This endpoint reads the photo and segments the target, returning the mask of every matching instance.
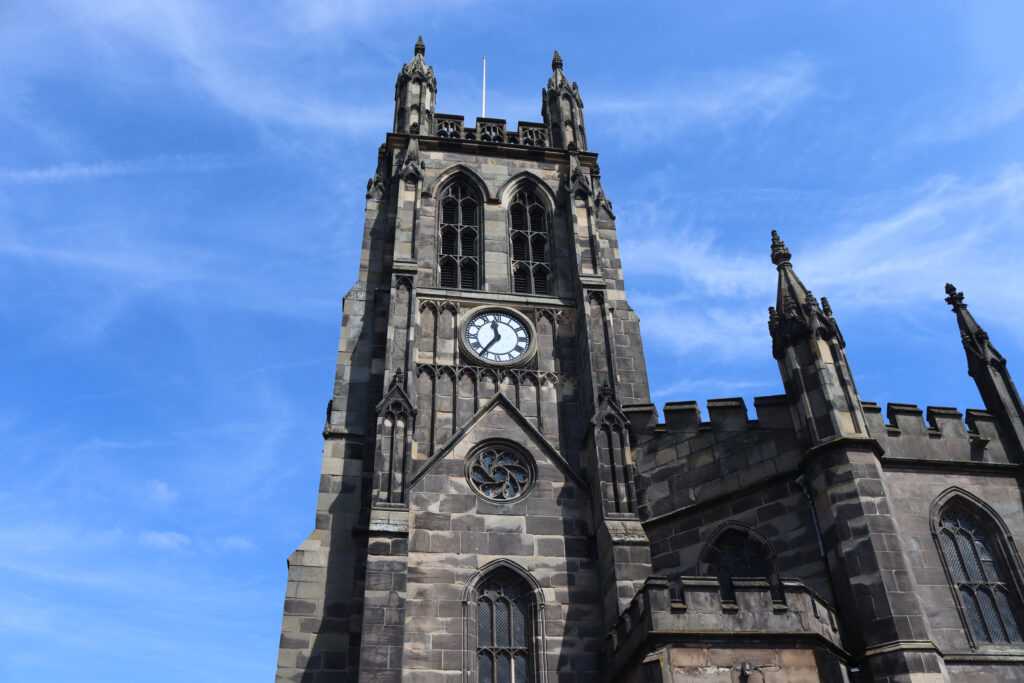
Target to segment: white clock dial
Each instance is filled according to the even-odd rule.
[[[486,361],[505,364],[519,361],[529,352],[532,342],[531,332],[527,325],[515,315],[499,310],[489,310],[474,315],[467,323],[465,329],[465,344],[474,354]]]

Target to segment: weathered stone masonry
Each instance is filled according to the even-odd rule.
[[[741,399],[710,399],[705,420],[695,402],[668,402],[659,416],[650,400],[638,319],[627,302],[611,203],[604,194],[596,155],[587,150],[582,99],[556,52],[539,122],[521,122],[511,131],[503,119],[476,119],[436,113],[437,82],[420,40],[396,82],[394,120],[366,189],[366,216],[358,281],[345,297],[334,393],[328,405],[321,481],[314,530],[289,559],[277,680],[310,682],[635,681],[881,681],[1024,680],[1021,537],[1024,525],[1021,489],[1024,411],[1006,364],[951,284],[946,290],[985,411],[889,404],[886,410],[859,397],[833,310],[803,286],[781,239],[773,233],[771,259],[778,271],[778,297],[769,314],[769,330],[784,392],[754,400],[754,421]],[[489,310],[512,314],[533,337],[521,362],[490,363],[469,350],[459,331],[470,316]],[[528,219],[512,210],[517,200],[531,207]]]

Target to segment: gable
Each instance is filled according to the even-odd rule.
[[[568,481],[572,481],[583,493],[588,490],[583,478],[525,417],[506,396],[499,392],[493,397],[412,475],[408,490],[413,491],[419,482],[444,459],[448,457],[463,460],[476,445],[491,439],[499,439],[512,442],[521,446],[535,458],[539,473],[546,465],[558,471]]]

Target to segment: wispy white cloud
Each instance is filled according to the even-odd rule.
[[[1001,87],[996,92],[972,93],[967,97],[958,92],[954,104],[927,102],[918,104],[915,108],[916,115],[921,120],[910,124],[910,131],[900,130],[900,140],[912,144],[928,144],[957,142],[979,136],[1020,120],[1024,113],[1024,80],[1007,87]]]
[[[199,156],[178,155],[174,156],[160,156],[146,159],[115,161],[104,161],[90,164],[68,163],[48,167],[31,169],[0,169],[0,184],[39,184],[94,180],[120,176],[156,173],[179,172],[197,172],[215,170],[237,165],[239,161],[215,156]]]
[[[170,487],[167,483],[156,480],[151,480],[146,483],[149,499],[159,504],[168,504],[177,500],[179,496],[178,492]]]
[[[304,51],[321,40],[303,40],[333,27],[332,40],[341,45],[345,38],[346,21],[356,22],[361,16],[378,22],[387,8],[377,3],[345,3],[345,12],[331,11],[321,6],[284,11],[273,20],[248,20],[244,14],[231,14],[226,8],[201,2],[160,0],[141,2],[126,0],[100,3],[71,3],[69,8],[76,24],[90,32],[99,48],[117,56],[113,61],[127,71],[132,67],[123,60],[134,49],[155,50],[173,61],[183,81],[190,83],[225,108],[258,123],[328,128],[351,133],[374,131],[391,114],[387,103],[359,104],[351,92],[337,91],[332,98],[321,88],[308,88],[309,80],[294,77],[303,66]],[[277,50],[283,41],[295,47],[295,52],[286,56]]]
[[[144,546],[157,549],[174,550],[174,551],[183,550],[191,544],[191,538],[178,532],[170,531],[164,532],[150,531],[140,532],[139,539],[140,543]]]
[[[223,550],[232,551],[251,551],[257,548],[256,544],[251,540],[247,538],[239,536],[228,536],[218,540],[218,544]]]
[[[952,176],[937,176],[919,187],[906,189],[900,197],[850,198],[856,217],[825,223],[814,235],[782,233],[794,253],[795,268],[808,287],[829,298],[840,317],[868,312],[898,314],[901,308],[941,301],[943,284],[949,279],[998,310],[1019,310],[1024,304],[1024,271],[1018,266],[1024,259],[1024,168],[1010,165],[989,181],[977,183]],[[647,210],[632,208],[632,218],[638,218],[633,239],[622,239],[620,246],[626,274],[634,286],[631,301],[639,313],[646,341],[684,353],[698,350],[720,361],[763,351],[768,343],[765,308],[774,302],[775,278],[768,263],[766,242],[754,253],[748,248],[722,242],[713,228],[700,229],[689,223],[674,228],[672,217],[657,209]],[[1024,322],[1017,317],[1007,322],[1024,338]],[[837,205],[832,213],[843,213]]]
[[[709,72],[696,75],[687,83],[664,83],[659,87],[646,84],[644,94],[600,93],[588,105],[587,114],[610,119],[618,123],[604,123],[633,142],[644,141],[651,144],[684,130],[694,130],[697,125],[727,128],[746,121],[768,122],[790,111],[817,93],[816,67],[805,55],[793,54],[764,68]],[[706,133],[706,127],[696,129]]]

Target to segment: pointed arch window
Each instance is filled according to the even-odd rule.
[[[457,181],[448,185],[441,194],[439,217],[439,283],[442,288],[474,290],[480,288],[480,201],[464,181]]]
[[[717,534],[704,550],[701,563],[704,575],[718,577],[723,603],[736,603],[735,579],[760,579],[768,581],[771,594],[774,601],[780,603],[783,599],[781,586],[773,554],[767,544],[750,530],[734,527],[725,529]]]
[[[518,577],[509,570],[498,570],[481,583],[477,596],[477,670],[479,683],[528,683],[531,679],[533,608],[530,588]]]
[[[550,289],[549,239],[546,210],[533,192],[525,189],[516,193],[510,206],[509,216],[511,243],[513,290],[518,293],[537,294],[548,294]]]
[[[995,524],[963,501],[957,500],[946,505],[938,515],[937,536],[949,576],[970,628],[975,643],[1023,643],[1021,619],[1022,614],[1020,597],[1013,580],[1008,559],[1003,551],[1005,540]]]

